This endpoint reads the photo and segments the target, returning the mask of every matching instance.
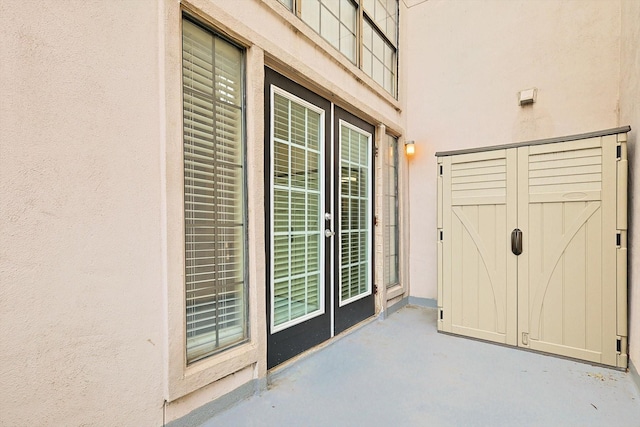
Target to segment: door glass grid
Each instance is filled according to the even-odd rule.
[[[369,190],[370,157],[369,148],[370,136],[345,125],[341,123],[340,130],[340,163],[341,167],[340,186],[340,242],[341,246],[340,273],[340,301],[342,305],[369,294],[370,290],[370,282],[369,277],[370,265],[368,249],[370,236],[369,217]]]
[[[323,276],[322,272],[321,205],[321,134],[323,115],[276,92],[273,98],[273,125],[272,156],[273,162],[272,229],[273,233],[272,314],[273,327],[278,330],[319,314],[323,305],[322,284]]]

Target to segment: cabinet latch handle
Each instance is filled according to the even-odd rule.
[[[516,228],[512,231],[511,236],[511,247],[513,254],[518,255],[522,254],[522,232],[521,230]]]

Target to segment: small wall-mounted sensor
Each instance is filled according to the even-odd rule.
[[[536,94],[537,90],[535,88],[531,88],[531,89],[524,90],[519,92],[519,105],[522,106],[532,104],[536,101]]]

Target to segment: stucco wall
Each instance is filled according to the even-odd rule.
[[[43,425],[160,425],[162,421],[163,389],[163,296],[162,283],[158,104],[158,16],[156,0],[135,0],[120,8],[103,1],[7,1],[0,3],[0,237],[0,425],[12,426]]]
[[[640,367],[640,150],[637,146],[640,142],[640,10],[640,1],[632,0],[622,0],[621,19],[621,41],[620,104],[620,125],[629,124],[633,130],[628,134],[629,176],[629,255],[628,259],[629,269],[630,300],[629,305],[630,325],[629,329],[630,345],[630,357],[636,368]]]
[[[264,246],[263,139],[263,70],[266,63],[357,115],[396,134],[404,133],[400,104],[276,0],[134,0],[119,2],[64,0],[22,1],[0,0],[0,236],[0,425],[157,425],[174,420],[241,385],[265,375]],[[249,200],[250,343],[184,369],[183,258],[182,184],[181,21],[182,9],[247,48],[247,128]]]
[[[418,297],[436,298],[436,174],[435,151],[484,146],[573,134],[616,127],[618,122],[620,3],[589,1],[450,1],[430,0],[426,2],[414,2],[407,15],[408,45],[405,50],[407,64],[407,138],[416,140],[416,154],[410,163],[411,254],[410,258],[411,294]],[[517,100],[518,91],[537,87],[537,101],[533,106],[519,107]]]

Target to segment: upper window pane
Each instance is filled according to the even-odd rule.
[[[395,96],[396,92],[396,51],[369,22],[366,18],[363,24],[363,50],[362,67],[363,71],[373,78],[376,82],[382,86],[390,93]]]
[[[333,46],[348,58],[388,92],[395,97],[397,96],[397,55],[398,33],[398,0],[301,0],[297,1],[290,1],[299,17]],[[359,7],[362,7],[364,13],[360,13]]]
[[[293,10],[293,0],[279,0],[282,4],[286,6],[289,10]]]
[[[183,20],[183,113],[185,248],[186,330],[187,363],[191,363],[247,339],[247,308],[245,266],[245,192],[243,152],[244,137],[243,76],[243,52],[233,45],[189,21]]]
[[[389,40],[395,45],[397,45],[397,33],[398,11],[398,4],[397,0],[364,0],[363,3],[364,9],[368,17]]]
[[[300,5],[300,15],[303,21],[309,25],[334,47],[348,57],[352,62],[356,63],[357,53],[356,44],[357,12],[356,5],[350,0],[301,0]]]

